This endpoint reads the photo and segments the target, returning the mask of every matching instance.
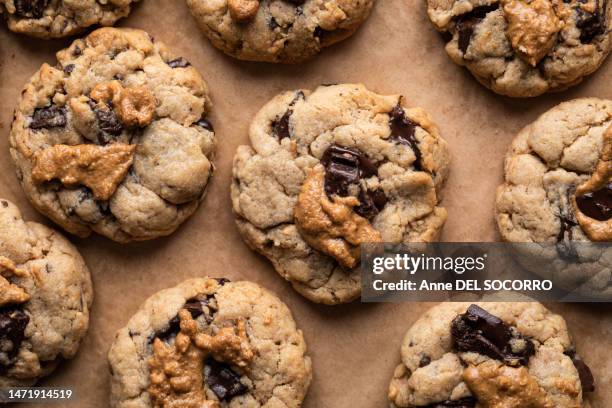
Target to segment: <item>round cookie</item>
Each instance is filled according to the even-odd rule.
[[[231,282],[226,279],[199,278],[186,281],[176,287],[158,292],[146,301],[123,329],[119,330],[109,353],[112,387],[111,408],[183,407],[188,408],[264,407],[300,407],[308,389],[312,375],[311,360],[306,354],[306,346],[301,330],[297,329],[289,309],[277,297],[254,283],[246,282]]]
[[[324,48],[347,38],[352,35],[369,15],[375,0],[221,0],[217,1],[199,0],[187,0],[188,5],[199,26],[215,47],[236,58],[244,60],[280,63],[300,63],[313,57]]]
[[[77,250],[61,235],[41,224],[24,221],[18,209],[10,202],[0,199],[0,389],[11,387],[23,387],[33,385],[39,379],[51,373],[61,361],[74,357],[89,326],[89,313],[93,298],[92,284],[89,271]]]
[[[198,72],[183,58],[176,58],[161,42],[156,42],[144,31],[128,29],[102,28],[57,54],[58,64],[53,67],[46,64],[34,75],[24,89],[16,112],[10,135],[11,155],[17,167],[18,177],[29,199],[37,209],[71,233],[84,237],[93,231],[119,242],[151,239],[170,234],[195,211],[202,200],[214,168],[212,163],[215,147],[215,136],[212,126],[205,118],[211,106],[206,84]]]
[[[609,53],[612,45],[612,2],[604,0],[530,0],[489,0],[485,2],[457,0],[448,1],[428,0],[428,14],[435,27],[449,36],[446,51],[454,62],[466,68],[483,84],[499,94],[515,97],[533,97],[549,91],[561,90],[578,83],[586,76],[598,69]]]
[[[401,347],[401,362],[395,370],[389,389],[389,399],[393,408],[431,407],[477,408],[493,406],[523,407],[588,408],[587,393],[594,390],[594,380],[589,368],[577,355],[563,318],[535,302],[486,302],[482,303],[443,303],[432,308],[408,330]]]
[[[535,272],[539,271],[538,264],[543,262],[554,266],[556,274],[553,278],[566,288],[579,289],[588,295],[612,296],[612,250],[603,246],[586,245],[590,242],[612,242],[612,101],[593,98],[585,98],[564,103],[547,112],[520,132],[511,145],[505,161],[505,181],[497,190],[496,219],[502,238],[506,241],[520,243],[547,243],[544,247],[521,258],[521,263],[532,262],[527,267]],[[529,251],[531,247],[516,247],[523,251]]]
[[[0,14],[4,12],[10,30],[42,39],[60,38],[73,35],[83,31],[87,28],[94,25],[111,26],[119,19],[125,17],[129,14],[132,4],[140,0],[81,0],[77,1],[55,0],[0,0]]]
[[[360,295],[359,247],[362,242],[429,242],[437,239],[447,216],[446,210],[439,205],[439,195],[448,173],[449,155],[446,143],[426,112],[419,108],[408,108],[400,95],[384,96],[368,91],[363,85],[345,84],[318,87],[314,92],[304,90],[282,93],[264,106],[256,116],[250,128],[251,146],[240,146],[234,159],[231,195],[239,231],[248,244],[271,261],[279,274],[289,281],[298,292],[315,302],[333,304],[350,302]]]

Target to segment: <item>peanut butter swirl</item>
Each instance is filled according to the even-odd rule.
[[[15,304],[19,304],[27,302],[30,298],[26,291],[18,286],[10,282],[7,278],[14,277],[23,277],[27,275],[27,271],[17,268],[13,261],[3,256],[0,256],[0,307]]]

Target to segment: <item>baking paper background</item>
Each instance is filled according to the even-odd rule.
[[[230,200],[231,163],[237,146],[248,142],[247,129],[254,114],[272,97],[283,90],[315,87],[321,83],[362,82],[376,93],[404,95],[408,104],[421,106],[431,113],[452,151],[451,173],[442,200],[450,214],[441,239],[447,241],[490,241],[499,239],[493,219],[495,189],[502,179],[503,156],[514,135],[525,125],[556,104],[576,97],[595,96],[612,99],[612,61],[608,61],[595,75],[571,90],[529,100],[513,100],[495,95],[477,83],[467,71],[454,65],[445,54],[443,41],[428,21],[423,0],[378,0],[371,17],[352,38],[328,49],[309,63],[298,66],[282,66],[236,61],[214,49],[198,30],[183,0],[144,0],[120,25],[145,29],[158,40],[165,42],[199,69],[210,86],[214,105],[211,117],[218,139],[216,171],[203,206],[173,236],[150,242],[122,246],[97,236],[82,240],[71,237],[92,270],[95,291],[90,330],[75,360],[65,363],[42,385],[74,387],[78,400],[63,407],[108,407],[109,381],[106,354],[115,334],[149,295],[192,277],[208,275],[255,281],[272,291],[288,304],[305,335],[314,366],[314,378],[304,408],[370,408],[387,406],[387,389],[394,367],[399,361],[399,347],[405,331],[431,304],[359,304],[331,307],[312,304],[293,291],[290,285],[280,278],[265,259],[248,250],[235,229]],[[18,184],[8,150],[8,136],[12,113],[24,84],[43,62],[55,64],[54,53],[68,45],[70,41],[40,41],[11,33],[0,23],[0,196],[18,204],[27,220],[49,223],[30,206]],[[593,397],[594,408],[612,407],[612,305],[548,305],[567,319],[579,352],[592,369],[598,385]]]

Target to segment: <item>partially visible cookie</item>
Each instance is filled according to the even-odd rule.
[[[583,284],[587,286],[583,289],[593,294],[612,295],[612,252],[604,247],[590,247],[583,244],[590,242],[612,242],[612,101],[593,98],[585,98],[564,103],[547,112],[520,132],[513,142],[505,161],[505,182],[498,188],[496,213],[497,223],[503,239],[510,242],[528,243],[539,242],[548,243],[553,253],[542,252],[529,255],[535,263],[535,257],[542,258],[558,270],[557,280],[573,289]],[[581,262],[570,262],[571,257],[577,257]]]
[[[428,0],[428,14],[435,27],[450,38],[446,46],[446,51],[454,62],[467,68],[483,84],[497,93],[513,97],[533,97],[549,91],[560,90],[576,84],[599,68],[609,53],[612,46],[612,2],[605,0],[489,0],[483,1],[447,0]]]
[[[302,333],[296,326],[289,309],[278,298],[254,283],[246,282],[231,282],[225,279],[200,278],[189,280],[173,288],[160,291],[146,301],[123,329],[119,330],[109,353],[111,372],[111,407],[117,408],[182,407],[186,408],[277,407],[300,408],[312,377],[311,359],[306,355],[306,346]]]
[[[261,61],[280,63],[299,63],[311,58],[323,49],[352,35],[369,15],[375,0],[221,0],[217,1],[199,0],[187,0],[188,5],[199,26],[209,38],[213,45],[227,54],[242,60]]]
[[[409,108],[400,95],[382,96],[368,90],[362,85],[346,84],[320,87],[313,91],[294,91],[281,94],[264,106],[256,116],[250,127],[251,146],[239,146],[233,164],[232,202],[239,231],[247,243],[270,260],[279,274],[289,281],[298,292],[315,302],[333,304],[350,302],[360,296],[360,244],[371,242],[428,242],[437,240],[446,219],[446,210],[440,206],[440,193],[448,173],[449,157],[447,146],[428,114],[420,108]]]
[[[590,370],[577,354],[564,320],[561,316],[552,313],[537,302],[486,302],[477,304],[463,303],[444,303],[432,308],[408,330],[401,347],[401,362],[395,370],[389,389],[389,399],[393,408],[411,408],[416,407],[439,408],[520,407],[589,408],[588,393],[594,390],[595,383]]]
[[[55,0],[0,0],[0,13],[4,12],[9,27],[12,31],[43,39],[60,38],[77,34],[89,27],[94,25],[111,26],[118,20],[128,15],[133,4],[140,0],[81,0],[77,1]]]
[[[29,199],[37,209],[71,233],[84,237],[93,231],[119,242],[151,239],[170,234],[198,208],[214,168],[215,135],[211,123],[205,119],[211,105],[206,84],[196,69],[184,58],[174,56],[163,43],[156,42],[143,30],[104,28],[95,31],[57,54],[58,62],[55,66],[44,64],[25,87],[17,108],[10,135],[11,155],[17,167],[18,177]]]
[[[0,388],[29,386],[53,371],[61,361],[74,357],[89,326],[89,314],[93,299],[92,285],[89,271],[77,250],[60,234],[40,224],[24,221],[18,209],[10,202],[0,199]]]

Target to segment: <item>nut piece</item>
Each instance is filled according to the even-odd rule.
[[[230,13],[233,18],[239,22],[245,22],[250,20],[254,18],[258,10],[259,6],[259,0],[228,0],[228,6]]]
[[[12,304],[19,304],[27,302],[31,297],[25,292],[25,290],[10,282],[6,279],[12,276],[19,277],[26,277],[27,271],[17,268],[14,263],[10,259],[0,255],[0,307]]]
[[[503,9],[508,23],[507,35],[513,47],[526,62],[533,66],[537,65],[541,59],[545,57],[556,41],[557,33],[563,28],[563,24],[555,12],[553,5],[550,0],[502,0]]]
[[[343,266],[349,268],[355,267],[360,257],[360,244],[365,243],[382,242],[381,234],[374,229],[368,220],[353,211],[353,207],[360,205],[357,197],[340,197],[335,195],[332,202],[328,198],[324,188],[324,181],[325,171],[323,165],[318,165],[311,170],[300,191],[294,214],[297,228],[306,242],[316,249],[333,257]]]
[[[123,88],[121,84],[117,81],[110,81],[110,82],[98,84],[91,92],[89,97],[99,103],[112,103],[122,124],[127,127],[145,127],[149,125],[153,119],[156,106],[156,100],[147,87],[141,86],[130,88]]]
[[[527,369],[523,366],[517,368],[508,366],[498,361],[488,360],[476,366],[470,365],[464,370],[463,378],[469,388],[482,406],[493,408],[553,408],[554,404],[547,397],[546,393],[540,386],[535,378],[530,375]]]
[[[66,187],[75,187],[79,185],[85,185],[91,189],[95,199],[105,201],[111,198],[119,184],[122,182],[133,162],[136,146],[119,143],[105,146],[89,145],[78,145],[74,146],[62,145],[56,145],[37,152],[33,155],[35,164],[32,170],[32,181],[39,184],[58,178]]]
[[[204,381],[204,362],[208,356],[242,367],[248,366],[254,355],[249,343],[244,322],[240,319],[237,324],[237,332],[233,327],[222,328],[217,334],[213,336],[199,332],[198,324],[187,309],[182,309],[179,313],[181,331],[177,335],[173,347],[156,338],[153,345],[153,356],[149,359],[150,377],[150,384],[148,391],[153,403],[153,407],[220,408],[220,404],[215,401],[208,400],[203,387]]]

